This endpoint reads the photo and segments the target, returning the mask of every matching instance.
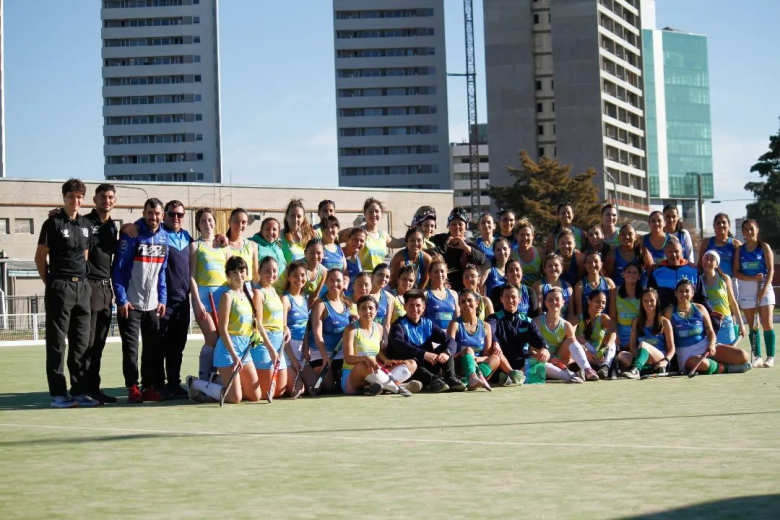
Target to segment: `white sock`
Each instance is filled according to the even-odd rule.
[[[545,367],[546,373],[546,377],[549,379],[562,380],[568,382],[571,378],[571,373],[567,370],[562,369],[548,362]]]
[[[210,374],[214,371],[213,362],[215,347],[209,346],[204,344],[201,349],[199,357],[199,379],[206,381],[209,379]]]
[[[613,361],[616,354],[617,349],[615,343],[606,345],[604,358],[602,364],[604,365],[611,366]]]
[[[574,360],[577,365],[582,369],[591,368],[584,351],[583,347],[575,341],[569,345],[569,351],[570,355]]]
[[[398,365],[390,370],[390,372],[395,379],[399,382],[404,382],[408,380],[412,375],[408,368],[405,364]]]
[[[208,382],[203,380],[196,380],[191,384],[197,390],[215,401],[219,401],[221,396],[222,385],[217,384]]]
[[[380,370],[379,372],[370,374],[365,377],[365,380],[371,383],[375,382],[380,384],[384,390],[389,391],[393,393],[398,393],[399,389],[397,385],[391,380],[387,374]]]

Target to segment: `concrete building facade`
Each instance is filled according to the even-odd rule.
[[[595,178],[602,200],[618,200],[622,218],[644,220],[649,212],[643,89],[641,18],[638,0],[484,0],[484,16],[488,117],[491,130],[490,149],[490,181],[493,186],[504,186],[511,182],[505,166],[519,166],[518,152],[525,149],[533,157],[549,156],[572,166],[577,174],[592,167],[600,174]]]
[[[460,143],[450,143],[450,156],[453,185],[453,196],[455,206],[471,208],[470,152],[468,138]],[[491,201],[489,194],[489,167],[488,124],[478,124],[479,148],[479,161],[480,213],[490,211]]]
[[[0,178],[5,177],[6,173],[5,148],[5,115],[4,82],[5,77],[4,70],[4,15],[3,0],[0,0]]]
[[[102,0],[101,18],[105,176],[107,180],[123,180],[177,182],[221,182],[221,154],[217,0]]]
[[[339,184],[345,186],[451,189],[448,129],[444,7],[443,0],[333,0]]]

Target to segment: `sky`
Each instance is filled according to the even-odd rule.
[[[329,186],[337,185],[336,115],[333,49],[332,6],[331,0],[221,0],[219,10],[223,161],[223,179],[227,182],[277,185],[290,183],[291,178],[304,185]],[[100,16],[98,0],[4,0],[6,172],[9,177],[103,179]],[[708,36],[716,198],[723,200],[751,198],[741,187],[758,176],[749,173],[749,168],[768,147],[768,137],[778,131],[780,68],[776,66],[776,51],[780,46],[776,22],[780,17],[780,3],[775,0],[749,0],[736,9],[733,0],[657,0],[657,24]],[[448,73],[465,71],[462,0],[445,0]],[[453,76],[448,82],[450,141],[459,142],[467,137],[465,79]],[[479,121],[486,121],[482,0],[475,0]],[[707,219],[724,210],[734,218],[744,215],[746,200],[706,205]]]

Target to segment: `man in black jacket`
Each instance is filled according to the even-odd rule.
[[[418,367],[411,379],[419,380],[431,392],[462,391],[467,387],[456,377],[453,357],[457,348],[454,338],[448,337],[444,331],[429,319],[424,317],[425,307],[425,294],[419,290],[413,289],[404,294],[406,315],[396,320],[391,327],[388,348],[388,357],[392,359],[415,359]]]
[[[466,242],[465,234],[468,218],[466,212],[463,208],[457,207],[450,212],[447,221],[449,232],[435,235],[430,239],[436,246],[435,253],[439,254],[444,258],[448,268],[448,279],[451,289],[459,292],[464,288],[463,281],[463,273],[466,265],[471,264],[477,265],[483,273],[490,266],[485,255],[474,242]]]

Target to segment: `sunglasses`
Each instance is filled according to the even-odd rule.
[[[185,216],[185,212],[180,212],[182,213],[171,211],[167,211],[167,216],[171,218],[176,218],[183,219]]]

